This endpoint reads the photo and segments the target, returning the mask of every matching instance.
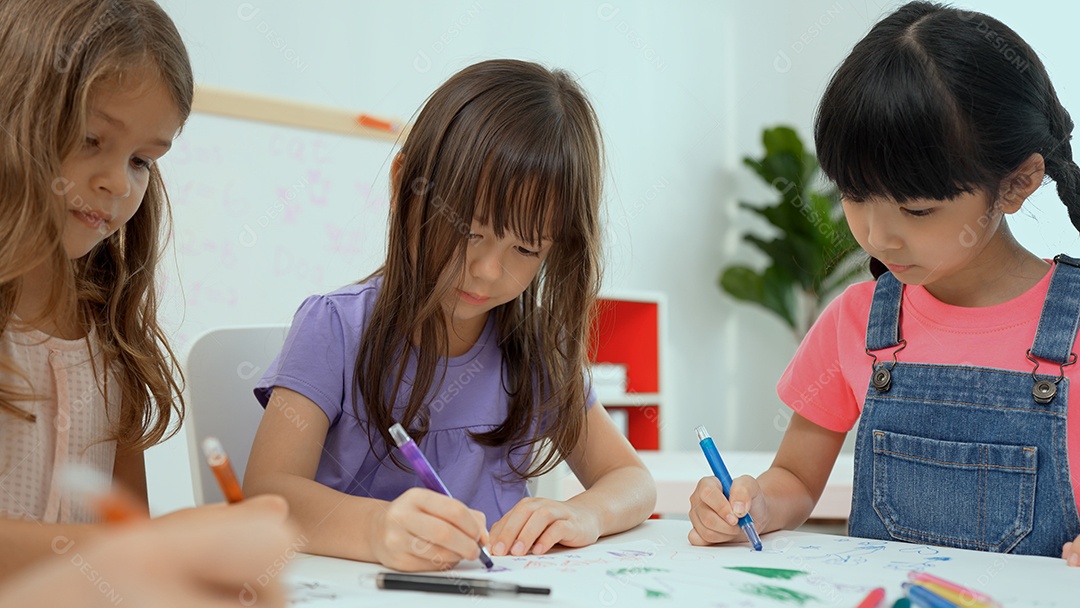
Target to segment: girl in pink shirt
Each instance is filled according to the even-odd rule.
[[[0,88],[9,93],[0,97],[0,270],[0,548],[0,574],[31,557],[49,554],[54,536],[79,537],[97,514],[70,496],[57,474],[67,464],[84,464],[145,497],[143,450],[165,438],[182,411],[172,354],[156,318],[156,263],[161,253],[160,234],[170,211],[155,161],[166,153],[190,111],[194,85],[186,51],[171,20],[152,0],[11,1],[0,2]]]
[[[1075,224],[1080,229],[1080,168],[1073,162],[1070,141],[1073,123],[1059,100],[1037,55],[1015,32],[990,16],[914,1],[879,22],[841,65],[823,95],[814,134],[822,168],[839,187],[849,228],[871,258],[876,281],[853,285],[829,306],[807,336],[779,383],[778,394],[795,411],[773,466],[759,477],[736,479],[728,501],[715,478],[702,478],[691,498],[692,544],[708,544],[741,538],[736,518],[750,512],[760,531],[795,528],[808,519],[847,433],[858,421],[853,504],[848,528],[851,535],[990,551],[1062,556],[1071,565],[1080,565],[1080,517],[1077,512],[1080,461],[1080,390],[1070,391],[1071,380],[1080,378],[1076,341],[1080,318],[1080,262],[1066,256],[1044,261],[1014,240],[1006,221],[1049,175]]]

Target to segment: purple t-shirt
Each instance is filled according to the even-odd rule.
[[[287,388],[302,394],[321,408],[330,422],[315,480],[325,485],[351,495],[392,500],[409,488],[423,486],[416,474],[398,467],[388,458],[385,444],[378,437],[373,446],[365,425],[359,424],[355,412],[365,415],[363,399],[352,389],[354,368],[360,340],[381,285],[381,277],[360,284],[348,286],[326,295],[308,297],[296,313],[283,349],[256,386],[254,393],[264,408],[275,385]],[[512,453],[508,447],[485,447],[473,441],[468,432],[493,430],[507,417],[509,399],[502,381],[501,354],[492,314],[475,345],[462,356],[441,359],[435,373],[435,383],[429,392],[430,429],[419,446],[452,495],[474,509],[485,513],[489,527],[527,494],[525,482],[515,478],[509,465],[511,457],[519,467],[527,462],[528,453]],[[394,405],[397,420],[409,400],[404,393]],[[411,357],[406,370],[406,385],[415,375],[415,359]],[[595,403],[595,395],[590,388],[587,404]],[[447,373],[441,386],[437,383],[444,369]]]

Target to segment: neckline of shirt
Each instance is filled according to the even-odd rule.
[[[73,339],[66,339],[49,334],[22,322],[17,316],[12,316],[12,322],[4,333],[10,336],[13,342],[25,346],[44,345],[53,350],[68,351],[86,351],[89,345],[94,342],[95,331],[92,327],[86,336]]]
[[[1049,284],[1056,264],[1051,260],[1046,260],[1052,264],[1051,269],[1030,288],[1015,298],[998,304],[982,307],[965,307],[948,304],[937,299],[922,286],[905,286],[902,309],[902,313],[914,313],[921,322],[944,329],[965,331],[990,332],[1013,328],[1038,322],[1038,316],[1017,313],[1034,309],[1040,310],[1048,292]]]

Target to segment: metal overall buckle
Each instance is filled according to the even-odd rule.
[[[1057,254],[1053,259],[1055,263],[1063,263],[1072,266],[1076,267],[1080,267],[1080,263],[1075,259],[1068,256],[1064,254]]]
[[[1064,373],[1063,368],[1073,364],[1077,361],[1077,357],[1076,353],[1070,353],[1071,357],[1069,361],[1059,365],[1059,376],[1053,380],[1040,380],[1035,376],[1039,366],[1038,362],[1032,354],[1029,348],[1026,354],[1028,360],[1030,360],[1034,365],[1032,372],[1033,385],[1031,390],[1033,398],[1037,403],[1044,404],[1050,403],[1057,394],[1058,383],[1064,378]]]
[[[891,364],[882,363],[879,366],[877,357],[871,352],[869,348],[865,349],[866,354],[873,358],[872,364],[873,372],[871,378],[871,385],[880,393],[884,393],[890,390],[892,381],[891,374],[892,368],[898,363],[897,354],[906,347],[906,340],[901,339],[898,343],[900,346],[893,351]]]

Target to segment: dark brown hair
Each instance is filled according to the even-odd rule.
[[[364,401],[369,434],[392,446],[387,427],[399,421],[419,439],[427,432],[426,396],[434,383],[438,358],[447,352],[449,342],[443,303],[459,282],[464,268],[466,239],[474,218],[492,227],[498,238],[510,232],[525,242],[539,242],[542,235],[554,241],[538,275],[519,298],[494,310],[509,402],[508,418],[498,428],[472,436],[480,444],[532,451],[541,445],[552,447],[522,471],[512,462],[514,472],[526,478],[549,470],[574,448],[584,426],[586,391],[584,376],[590,316],[599,287],[600,205],[602,178],[602,144],[595,112],[577,83],[566,73],[523,61],[493,60],[472,65],[453,76],[430,96],[413,124],[401,152],[400,169],[393,183],[387,261],[377,273],[383,280],[356,362],[354,381]],[[417,368],[402,420],[394,420],[392,405],[405,389],[403,376],[409,356],[416,356]]]
[[[1080,170],[1073,160],[1071,145],[1073,122],[1059,99],[1040,58],[1016,32],[990,16],[925,2],[910,2],[878,22],[856,46],[834,74],[820,103],[815,128],[815,142],[821,166],[846,199],[856,202],[883,195],[900,203],[915,198],[945,200],[980,189],[997,201],[1004,180],[1035,152],[1043,156],[1047,173],[1052,179],[1074,225],[1080,230]],[[875,276],[885,269],[878,263]]]

